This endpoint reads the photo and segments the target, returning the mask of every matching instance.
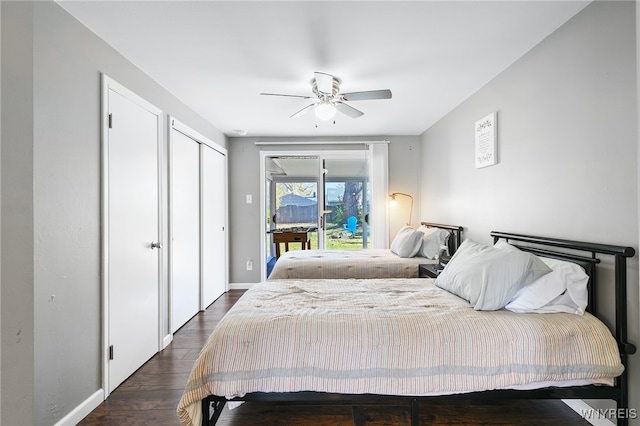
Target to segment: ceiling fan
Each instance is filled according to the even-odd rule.
[[[316,99],[310,104],[291,115],[291,118],[297,118],[303,116],[309,111],[313,109],[317,118],[321,120],[331,120],[338,111],[352,118],[357,118],[363,115],[363,112],[345,103],[345,101],[353,101],[383,99],[389,99],[393,96],[389,89],[344,93],[340,93],[340,81],[337,77],[321,72],[315,72],[314,77],[311,82],[312,86],[312,91]],[[313,100],[314,96],[306,95],[297,95],[270,93],[260,93],[260,95],[293,97]]]

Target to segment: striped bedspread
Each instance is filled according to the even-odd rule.
[[[623,372],[616,343],[606,326],[592,315],[552,314],[519,314],[506,311],[476,311],[465,301],[435,286],[431,279],[386,279],[382,280],[299,280],[269,281],[254,285],[231,309],[214,330],[195,364],[178,407],[178,415],[183,425],[199,424],[201,415],[200,400],[208,395],[236,397],[252,392],[280,392],[313,391],[348,394],[427,395],[459,393],[505,388],[525,388],[592,383],[612,384],[612,378]]]
[[[286,252],[278,259],[270,276],[269,280],[288,279],[330,279],[353,278],[367,279],[382,278],[418,278],[418,264],[433,263],[437,262],[424,257],[402,258],[394,254],[388,249],[363,249],[361,250],[303,250]]]

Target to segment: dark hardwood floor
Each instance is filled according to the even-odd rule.
[[[229,308],[236,302],[244,291],[232,290],[222,296],[205,311],[192,319],[175,334],[173,342],[163,351],[157,354],[122,384],[97,408],[82,421],[79,425],[179,425],[176,408],[193,364],[210,333]],[[248,402],[232,410],[225,409],[217,424],[221,426],[274,426],[278,425],[339,426],[408,425],[410,421],[409,407],[392,401],[384,404],[331,405],[283,404]],[[439,398],[428,404],[421,404],[420,423],[426,425],[590,425],[587,421],[560,401],[531,400],[517,401],[480,401]]]

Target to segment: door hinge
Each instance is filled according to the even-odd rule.
[[[113,126],[113,124],[112,113],[109,113],[108,116],[108,128],[112,128]]]
[[[113,345],[110,345],[109,348],[109,360],[113,360],[114,358],[114,350]]]

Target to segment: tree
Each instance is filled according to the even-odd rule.
[[[344,210],[344,214],[345,218],[352,216],[359,217],[359,209],[361,197],[362,192],[363,188],[362,182],[345,182],[345,188],[343,196]]]

